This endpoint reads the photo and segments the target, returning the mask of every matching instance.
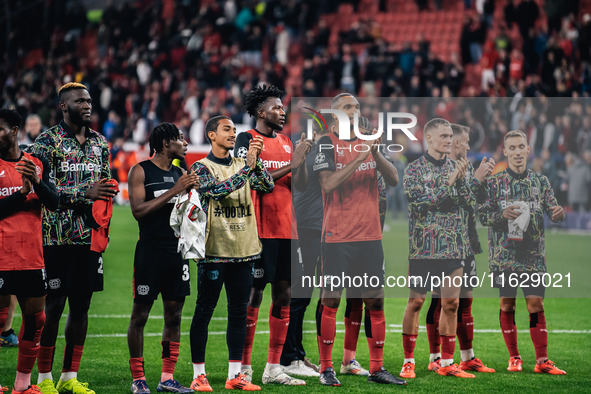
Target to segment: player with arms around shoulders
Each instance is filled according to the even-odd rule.
[[[225,388],[252,391],[260,390],[259,386],[250,383],[241,372],[241,364],[246,328],[247,307],[252,285],[254,260],[260,258],[262,246],[257,233],[251,190],[267,193],[271,192],[274,186],[272,178],[258,158],[263,148],[262,137],[256,136],[251,140],[246,159],[232,157],[229,152],[235,147],[236,129],[231,119],[225,116],[215,116],[207,122],[205,129],[212,148],[207,157],[193,164],[190,170],[199,176],[199,195],[202,207],[207,214],[205,249],[205,259],[198,261],[198,295],[191,328],[191,346],[194,371],[194,378],[191,388],[197,391],[212,391],[205,374],[205,355],[209,323],[217,303],[222,287],[225,286],[228,302],[228,316],[227,339],[229,355],[229,365]]]
[[[48,282],[48,291],[46,299],[46,321],[40,341],[41,345],[38,355],[38,385],[44,394],[58,393],[94,394],[87,383],[78,382],[78,372],[82,358],[88,325],[88,313],[93,293],[103,289],[103,265],[102,254],[91,250],[92,226],[85,222],[85,214],[97,200],[108,200],[117,194],[116,186],[108,182],[111,176],[108,144],[103,136],[90,128],[91,122],[92,99],[86,87],[78,83],[67,83],[58,90],[59,106],[63,116],[63,120],[37,137],[31,151],[49,163],[51,182],[55,183],[59,196],[59,208],[53,212],[43,208],[43,252]],[[65,329],[65,348],[61,375],[56,387],[53,382],[52,369],[60,320],[67,300],[69,308]]]
[[[177,251],[178,241],[169,223],[172,210],[178,194],[197,186],[197,174],[187,173],[172,164],[174,159],[184,159],[188,146],[181,131],[172,123],[162,123],[153,129],[149,137],[150,151],[155,154],[151,159],[140,162],[131,168],[129,178],[129,194],[131,210],[139,226],[139,239],[135,249],[133,282],[134,288],[134,301],[127,338],[130,355],[130,365],[133,381],[131,387],[131,393],[149,393],[144,371],[143,350],[143,331],[153,304],[161,292],[164,309],[164,326],[162,338],[162,369],[161,378],[157,388],[158,392],[193,393],[191,389],[182,386],[173,376],[174,371],[179,354],[181,318],[185,297],[190,294],[190,283],[189,264]]]
[[[242,371],[250,381],[252,375],[251,356],[259,309],[267,282],[272,284],[272,303],[269,315],[269,343],[267,363],[264,370],[262,380],[264,384],[273,383],[288,385],[304,385],[305,381],[293,378],[285,373],[280,364],[280,359],[287,333],[290,317],[292,241],[292,207],[291,186],[292,170],[301,166],[312,145],[311,141],[300,144],[294,149],[289,137],[280,133],[286,120],[286,114],[281,100],[284,93],[273,85],[263,86],[248,91],[245,98],[245,107],[248,113],[256,119],[255,129],[240,133],[237,138],[234,152],[236,157],[246,158],[250,141],[259,135],[263,141],[263,149],[259,156],[274,182],[273,192],[269,193],[253,191],[253,200],[258,232],[263,247],[261,258],[254,261],[254,278],[247,313],[247,328],[242,361]]]
[[[0,235],[0,278],[0,327],[3,327],[8,315],[11,294],[16,295],[22,312],[22,323],[19,335],[19,349],[16,378],[12,393],[42,393],[36,385],[31,386],[31,374],[39,349],[39,343],[45,320],[45,296],[47,288],[43,257],[41,208],[42,204],[50,210],[58,209],[59,196],[55,187],[49,180],[49,166],[45,161],[20,150],[18,144],[18,134],[22,119],[16,111],[3,109],[0,112]]]
[[[500,325],[510,357],[508,371],[521,371],[523,362],[517,347],[517,331],[515,321],[515,314],[517,287],[510,284],[509,278],[513,276],[519,278],[528,277],[530,283],[522,288],[530,318],[530,334],[535,350],[537,361],[533,372],[564,376],[566,372],[557,368],[547,357],[547,348],[548,342],[543,300],[546,291],[541,280],[536,283],[535,277],[547,272],[545,253],[544,222],[544,214],[548,215],[554,223],[565,219],[564,209],[558,204],[551,186],[546,176],[538,174],[526,167],[530,149],[525,132],[514,130],[505,134],[503,151],[508,161],[507,169],[486,179],[484,183],[486,200],[479,210],[481,224],[488,226],[489,262],[490,271],[495,275],[494,285],[499,288],[500,300]]]

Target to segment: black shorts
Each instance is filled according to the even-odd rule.
[[[522,290],[524,297],[532,296],[544,298],[545,294],[545,288],[542,280],[531,280],[536,278],[536,275],[543,275],[546,273],[540,272],[529,272],[508,270],[506,271],[492,271],[493,277],[493,287],[498,288],[499,290],[499,296],[505,298],[516,298],[518,287]]]
[[[292,251],[292,240],[288,239],[261,239],[262,249],[261,258],[254,261],[254,272],[253,287],[258,288],[263,288],[268,283],[284,280],[291,281],[291,271]]]
[[[0,296],[15,295],[18,297],[41,297],[47,294],[47,281],[45,269],[39,269],[35,270],[7,271],[0,271]]]
[[[90,245],[61,245],[59,246],[47,246],[43,247],[44,258],[48,284],[48,295],[69,296],[73,294],[81,294],[91,292],[103,291],[103,262],[101,253],[90,251]]]
[[[438,280],[433,277],[438,277],[440,278],[449,276],[454,272],[460,268],[465,267],[465,261],[458,259],[410,259],[409,262],[408,281],[410,289],[423,294],[433,290],[439,288]]]
[[[308,284],[308,281],[319,277],[320,273],[321,237],[321,230],[302,229],[298,229],[298,237],[297,244],[292,244],[292,258],[291,273],[292,285],[291,289],[292,293],[292,298],[310,298],[313,292],[313,288],[312,284]]]
[[[326,282],[324,287],[330,290],[339,290],[347,288],[347,297],[358,297],[364,290],[374,290],[377,288],[383,288],[385,272],[385,263],[383,250],[381,240],[369,241],[334,243],[329,243],[323,242],[321,245],[321,267],[322,277]],[[331,283],[327,277],[332,277]],[[354,296],[352,292],[356,293]]]
[[[181,300],[190,294],[190,269],[188,260],[183,260],[179,253],[174,252],[154,246],[153,242],[139,240],[136,245],[134,261],[133,286],[133,296],[136,301],[145,301],[150,302],[156,300],[161,292],[163,300]]]

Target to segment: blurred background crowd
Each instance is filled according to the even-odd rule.
[[[293,97],[330,97],[345,90],[363,98],[379,97],[397,99],[424,97],[430,99],[404,104],[420,120],[414,132],[420,137],[423,123],[435,114],[471,126],[472,159],[487,155],[502,160],[502,139],[507,130],[520,129],[528,134],[533,149],[529,167],[548,176],[561,202],[574,211],[591,211],[591,0],[201,0],[130,0],[126,1],[58,0],[2,0],[0,51],[1,108],[16,108],[26,119],[21,143],[31,143],[42,130],[59,122],[56,89],[70,80],[87,84],[93,100],[93,129],[103,133],[111,145],[114,176],[125,182],[130,165],[148,156],[144,146],[151,128],[162,121],[173,122],[182,129],[194,150],[207,150],[203,128],[210,116],[225,113],[244,129],[252,126],[242,104],[244,94],[259,82],[272,83],[285,91],[284,104],[288,109]],[[425,148],[419,143],[393,158],[401,169]],[[469,105],[453,97],[484,97]],[[299,135],[300,131],[287,126],[285,132]],[[394,203],[392,213],[406,210]]]

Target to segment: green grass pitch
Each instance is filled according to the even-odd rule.
[[[508,356],[499,328],[498,317],[498,300],[493,297],[474,299],[473,310],[476,329],[474,343],[476,356],[498,371],[494,374],[477,374],[476,379],[458,379],[440,376],[427,370],[428,356],[427,338],[423,328],[419,335],[415,355],[417,363],[417,378],[410,381],[407,387],[391,387],[370,384],[362,377],[338,376],[342,383],[342,388],[328,388],[320,385],[317,378],[308,378],[306,387],[263,386],[263,392],[368,392],[403,391],[422,392],[485,392],[500,391],[523,392],[589,392],[591,388],[591,299],[549,299],[545,301],[549,335],[549,356],[561,368],[567,370],[567,376],[552,376],[533,374],[535,356],[528,330],[528,317],[523,299],[518,300],[516,320],[519,333],[519,347],[524,360],[524,372],[510,373],[506,371]],[[95,294],[91,307],[88,333],[79,379],[86,382],[98,393],[128,393],[131,381],[126,336],[132,305],[132,280],[133,252],[138,235],[137,225],[128,207],[115,207],[111,230],[111,243],[104,257],[105,277],[105,291]],[[223,391],[227,368],[225,295],[223,293],[211,323],[206,360],[206,368],[214,391]],[[579,267],[578,280],[589,258],[591,236],[549,232],[547,236],[547,253],[549,262],[570,261],[575,270]],[[386,299],[385,306],[388,329],[384,354],[384,366],[394,374],[399,372],[403,358],[401,335],[401,324],[406,298]],[[144,355],[146,374],[149,385],[154,393],[161,371],[160,340],[163,322],[161,300],[155,303],[146,330]],[[183,314],[181,348],[175,376],[182,384],[189,385],[193,374],[190,355],[189,331],[196,295],[196,268],[192,263],[192,294],[187,299]],[[407,223],[402,221],[389,222],[390,230],[384,234],[384,246],[388,264],[403,264],[408,248]],[[269,307],[269,294],[267,294],[261,310],[253,352],[254,382],[259,384],[266,359],[268,336],[267,312]],[[3,347],[0,351],[0,385],[13,385],[18,350]],[[305,346],[312,360],[318,359],[314,321],[314,307],[307,311],[305,327]],[[335,366],[341,360],[343,346],[343,319],[344,307],[340,307],[334,353]],[[63,331],[66,314],[64,312],[53,371],[54,379],[59,379],[64,346]],[[369,366],[367,343],[362,329],[358,346],[357,358],[365,368]],[[487,270],[486,255],[478,255],[477,260],[479,273]],[[13,325],[18,332],[21,320],[18,310]],[[485,229],[480,229],[481,240],[485,242]],[[423,327],[426,308],[422,309],[421,321]],[[36,383],[37,371],[35,367],[32,380]],[[454,357],[459,362],[459,348]]]

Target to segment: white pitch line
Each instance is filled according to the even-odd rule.
[[[88,334],[86,338],[126,338],[128,333],[115,333],[113,334]],[[555,334],[591,334],[591,330],[548,330],[548,333]],[[493,333],[500,334],[502,331],[495,329],[475,329],[474,332],[479,333]],[[207,335],[226,335],[226,331],[209,331]],[[145,333],[144,337],[159,337],[163,334],[161,333]],[[387,329],[387,333],[402,333],[402,329]],[[263,335],[270,334],[268,330],[256,331],[256,335]],[[304,330],[303,334],[316,334],[316,330]],[[519,333],[529,333],[529,330],[518,330]],[[184,332],[180,335],[187,336],[191,334],[188,332]],[[344,333],[344,330],[336,330],[336,333]],[[65,338],[62,334],[59,338]],[[420,332],[424,332],[424,330],[419,330]]]
[[[554,329],[547,332],[554,334],[591,334],[591,330]],[[127,336],[127,333],[116,333],[112,334],[88,334],[86,338],[123,338]],[[89,315],[89,318],[102,319],[129,319],[130,315],[113,315]],[[398,324],[388,324],[387,332],[392,333],[402,333],[402,325]],[[501,329],[474,329],[474,333],[490,333],[501,334]],[[227,331],[210,331],[208,335],[225,335]],[[163,333],[145,333],[144,336],[149,337],[154,337],[161,336]],[[227,317],[212,317],[211,320],[220,321],[227,321]],[[150,319],[163,320],[163,316],[159,315],[149,316]],[[256,331],[256,335],[262,335],[269,334],[268,330]],[[317,330],[306,330],[302,333],[309,334],[315,334]],[[305,320],[304,323],[309,324],[316,324],[315,320]],[[419,326],[419,332],[426,332],[425,326]],[[267,323],[267,319],[261,318],[257,323]],[[188,316],[183,316],[182,320],[190,320],[193,318]],[[529,333],[529,330],[518,330],[518,333]],[[342,321],[337,321],[336,325],[344,325]],[[337,333],[344,333],[344,330],[336,330]],[[190,335],[190,333],[186,332],[180,335]],[[15,320],[21,316],[16,315]],[[63,334],[60,338],[64,338]],[[63,318],[67,317],[64,314]]]
[[[591,334],[591,330],[553,329],[555,330],[548,330],[548,333],[561,334]],[[128,319],[131,317],[127,315],[89,315],[89,318],[99,318]],[[501,333],[500,329],[474,329],[474,333]],[[398,328],[398,330],[392,328],[386,331],[396,333],[401,332],[402,324],[388,324],[387,327],[394,328]],[[211,320],[220,321],[227,321],[227,317],[212,317]],[[158,315],[148,317],[151,319],[158,319],[162,320],[164,316]],[[310,324],[316,324],[316,321],[312,320],[304,320],[303,323]],[[224,332],[210,332],[209,335],[220,335],[225,334],[225,330]],[[419,332],[426,332],[426,326],[419,326]],[[268,319],[262,318],[256,323],[267,323]],[[182,320],[190,320],[193,318],[188,316],[183,316]],[[257,334],[268,334],[268,331],[257,331]],[[519,333],[529,333],[529,330],[518,330]],[[338,321],[337,320],[336,325],[344,325],[344,322]],[[304,333],[314,333],[317,331],[304,331]],[[364,325],[363,320],[360,325]],[[153,334],[157,336],[162,334]],[[144,334],[149,336],[148,334]]]

